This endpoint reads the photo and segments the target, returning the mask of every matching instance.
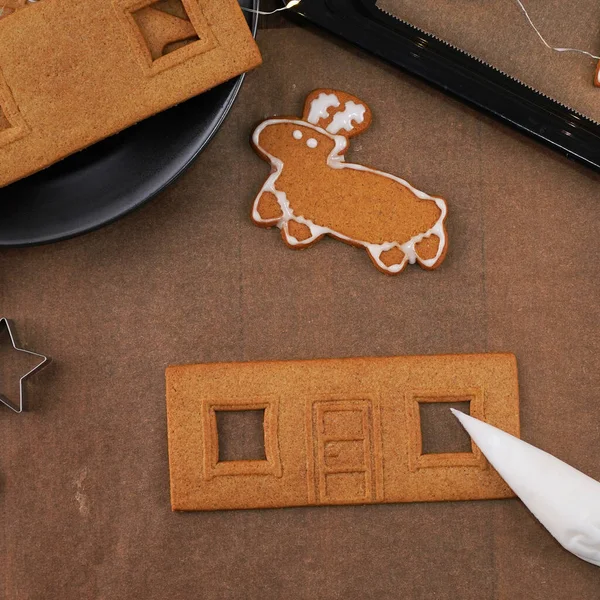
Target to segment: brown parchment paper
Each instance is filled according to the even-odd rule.
[[[238,100],[215,140],[181,179],[143,209],[96,233],[51,246],[0,251],[0,311],[14,318],[22,345],[50,354],[55,362],[30,381],[28,413],[20,416],[0,410],[0,597],[10,600],[132,599],[161,600],[298,598],[303,599],[481,599],[596,597],[600,571],[563,550],[517,500],[175,514],[170,511],[166,429],[164,367],[173,363],[459,352],[511,351],[519,361],[522,436],[600,480],[599,336],[599,177],[358,51],[313,30],[293,29],[263,31],[259,37],[265,65],[247,77]],[[347,89],[368,103],[375,116],[370,130],[352,140],[349,158],[407,178],[415,186],[448,199],[450,248],[445,264],[432,273],[413,267],[394,279],[377,272],[363,252],[329,239],[302,253],[287,249],[276,232],[254,228],[249,219],[250,204],[269,170],[247,144],[255,122],[273,114],[300,114],[305,95],[317,86]]]
[[[536,34],[516,0],[378,0],[377,5],[388,12],[457,46],[545,94],[597,121],[600,121],[600,88],[593,86],[597,61],[583,54],[558,52],[547,48]],[[600,57],[600,3],[595,0],[521,0],[533,23],[550,46],[557,48],[576,48]]]

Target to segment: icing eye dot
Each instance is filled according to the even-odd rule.
[[[298,140],[302,139],[303,135],[301,131],[299,130],[294,130],[293,133],[293,137],[297,140]]]
[[[309,138],[306,143],[309,148],[316,148],[318,144],[317,140],[314,138]]]

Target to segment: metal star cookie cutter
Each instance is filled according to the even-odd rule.
[[[24,411],[24,383],[26,379],[45,366],[50,362],[50,358],[44,355],[18,347],[16,343],[9,319],[5,318],[0,318],[0,337],[5,329],[8,333],[12,347],[16,351],[40,358],[40,362],[26,373],[20,377],[19,386],[19,401],[18,405],[13,404],[0,390],[0,402],[15,412],[19,414]]]

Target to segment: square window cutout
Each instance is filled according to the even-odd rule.
[[[30,131],[13,98],[10,90],[3,79],[0,71],[0,148],[1,148],[25,136]]]
[[[470,415],[470,401],[457,399],[450,402],[434,402],[420,401],[419,406],[421,433],[421,451],[422,455],[431,454],[454,453],[472,453],[471,438],[450,410],[452,408]]]
[[[207,480],[217,476],[245,476],[264,475],[282,477],[278,440],[278,398],[261,398],[245,399],[227,398],[214,403],[207,401],[203,402],[203,462],[204,476]]]
[[[0,19],[5,18],[12,14],[16,13],[15,8],[14,8],[7,6],[4,6],[0,7]]]
[[[409,469],[414,472],[423,468],[440,468],[467,467],[486,468],[486,461],[478,447],[472,443],[467,433],[449,409],[453,408],[484,421],[484,390],[474,388],[466,390],[450,390],[446,393],[434,394],[427,392],[411,392],[407,394],[409,429]]]
[[[218,462],[247,460],[256,461],[266,461],[264,430],[265,409],[247,410],[215,410],[218,442]]]
[[[0,108],[0,132],[1,132],[12,127],[12,126],[1,107]]]
[[[199,40],[200,38],[187,12],[182,0],[160,0],[136,10],[131,13],[134,20],[141,33],[151,57],[155,61],[179,49]]]

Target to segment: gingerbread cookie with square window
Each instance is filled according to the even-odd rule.
[[[448,237],[445,225],[448,210],[445,200],[419,191],[401,178],[363,165],[346,162],[344,158],[350,138],[366,130],[371,122],[371,111],[364,102],[348,93],[320,88],[307,96],[302,117],[274,117],[261,122],[253,133],[252,144],[257,153],[272,166],[272,171],[255,200],[252,209],[252,220],[260,227],[279,227],[285,244],[294,249],[308,248],[326,235],[351,245],[364,248],[377,268],[387,274],[399,274],[410,262],[429,270],[437,268],[445,258],[448,246]]]
[[[517,362],[511,354],[458,355],[273,361],[172,366],[166,370],[167,417],[172,509],[177,510],[210,510],[427,501],[451,501],[514,497],[513,492],[487,462],[480,449],[467,437],[462,443],[456,433],[465,434],[449,409],[453,406],[517,437],[520,431]]]
[[[261,64],[260,53],[237,0],[70,0],[30,2],[23,0],[3,0],[0,10],[0,187],[47,167],[66,157],[151,116],[195,96]]]

